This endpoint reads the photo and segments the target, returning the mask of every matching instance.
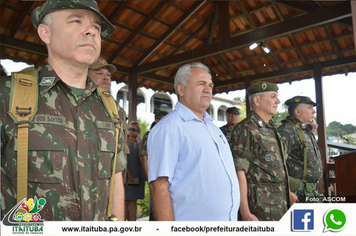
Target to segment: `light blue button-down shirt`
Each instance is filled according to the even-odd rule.
[[[148,167],[149,171],[148,176],[150,182],[155,180],[159,177],[168,177],[169,185],[169,191],[171,196],[175,220],[198,221],[233,221],[237,220],[237,214],[240,202],[240,195],[238,182],[232,156],[229,145],[225,137],[219,128],[212,123],[212,119],[207,112],[204,113],[204,121],[198,119],[196,115],[184,105],[178,102],[174,110],[159,122],[152,130],[148,138]]]

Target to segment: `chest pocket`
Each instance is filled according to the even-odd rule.
[[[64,151],[65,129],[65,118],[45,115],[36,115],[30,124],[29,129],[28,152],[28,181],[36,183],[60,183],[63,179],[63,165]],[[16,162],[12,162],[15,168],[11,169],[13,181],[16,181],[17,166]],[[18,145],[18,139],[16,138],[14,150],[17,151]]]
[[[99,147],[98,170],[98,178],[101,179],[108,179],[111,177],[112,173],[112,165],[115,153],[116,139],[115,133],[116,133],[115,127],[113,123],[101,121],[96,121],[97,130],[99,139]]]

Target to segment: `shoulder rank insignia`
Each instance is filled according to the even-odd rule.
[[[44,86],[51,86],[53,83],[55,79],[55,77],[43,77],[39,85]]]

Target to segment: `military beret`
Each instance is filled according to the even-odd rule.
[[[60,10],[69,9],[85,9],[93,11],[99,18],[101,22],[101,28],[102,26],[101,35],[102,40],[104,40],[110,36],[115,30],[115,28],[104,15],[100,13],[96,0],[84,0],[86,1],[80,0],[47,0],[43,5],[38,7],[33,10],[31,14],[31,18],[32,22],[36,29],[41,24],[44,17],[48,13]]]
[[[247,90],[247,92],[248,96],[249,96],[255,93],[262,92],[273,91],[277,92],[278,91],[278,87],[275,83],[267,82],[259,82],[261,83],[256,83],[250,86]]]
[[[301,104],[310,104],[314,106],[318,106],[318,104],[312,101],[309,97],[305,96],[295,96],[295,97],[288,99],[285,103],[285,105],[290,106],[296,104],[294,105]]]
[[[229,107],[226,111],[227,113],[240,115],[239,109],[235,107]]]

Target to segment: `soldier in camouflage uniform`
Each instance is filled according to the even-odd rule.
[[[289,191],[287,170],[285,162],[286,155],[284,147],[278,135],[276,126],[271,119],[277,112],[277,107],[280,102],[278,98],[278,89],[277,85],[267,82],[254,84],[249,87],[247,91],[252,111],[247,117],[235,127],[232,133],[230,144],[240,185],[241,198],[240,213],[242,220],[253,221],[253,220],[272,221],[276,221],[280,219],[288,209],[289,205]]]
[[[116,142],[116,132],[115,127],[102,101],[95,84],[87,77],[89,65],[96,61],[100,54],[102,39],[106,39],[115,29],[111,24],[99,11],[96,1],[69,1],[49,0],[33,11],[31,17],[41,39],[46,44],[48,51],[48,65],[38,72],[39,89],[38,100],[38,111],[29,124],[28,155],[28,198],[44,198],[48,201],[40,213],[43,220],[107,220],[108,203]],[[18,147],[17,126],[8,114],[11,82],[10,78],[1,78],[0,83],[1,162],[1,177],[2,217],[17,203],[17,151]],[[125,166],[122,152],[119,152],[116,168],[112,213],[122,220],[124,216],[124,192],[121,172]],[[20,93],[18,99],[24,99]]]
[[[305,202],[305,197],[315,197],[319,196],[318,189],[318,182],[321,178],[322,174],[321,156],[317,144],[316,140],[312,132],[311,124],[313,120],[315,112],[314,107],[318,105],[308,97],[302,96],[296,96],[284,102],[288,107],[289,116],[284,120],[278,130],[284,141],[286,143],[289,156],[287,160],[287,168],[288,168],[291,190],[297,194],[299,202]],[[304,170],[304,160],[306,157],[306,165]]]
[[[95,62],[89,66],[89,70],[88,75],[90,79],[100,87],[104,88],[105,89],[110,92],[111,90],[111,73],[116,72],[117,70],[115,66],[111,64],[107,63],[107,62],[104,58],[100,58]],[[118,103],[117,102],[117,107],[119,115],[123,119],[121,132],[120,135],[119,149],[123,148],[123,153],[125,156],[130,153],[129,149],[127,145],[127,131],[126,114],[123,108],[120,107]],[[120,146],[123,145],[123,147]]]
[[[231,135],[232,132],[234,128],[238,123],[240,120],[240,113],[238,108],[234,107],[231,107],[226,110],[227,122],[227,124],[221,127],[220,128],[229,143],[230,143]]]

